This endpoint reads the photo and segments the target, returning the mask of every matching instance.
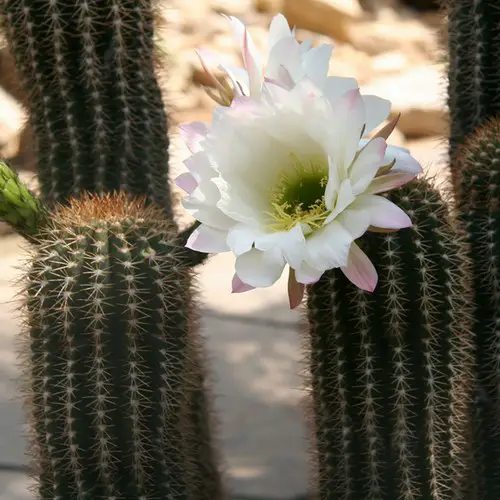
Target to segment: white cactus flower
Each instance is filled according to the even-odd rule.
[[[272,81],[289,88],[306,76],[321,88],[326,81],[333,49],[333,44],[323,44],[314,48],[311,39],[300,43],[295,39],[295,29],[291,30],[286,19],[282,14],[278,14],[272,20],[269,30],[268,54],[267,61],[263,61],[245,25],[237,18],[230,16],[226,16],[231,26],[236,41],[241,48],[244,68],[236,67],[227,63],[216,54],[200,49],[197,52],[204,69],[218,92],[207,89],[207,93],[221,105],[228,106],[235,96],[248,96],[254,98],[259,98],[264,81]],[[226,80],[217,78],[211,68],[223,71],[231,84]],[[344,79],[352,84],[352,79]]]
[[[368,230],[396,230],[412,225],[409,217],[398,207],[380,194],[404,184],[421,172],[421,167],[405,149],[387,146],[386,139],[394,127],[394,121],[369,140],[361,139],[365,132],[379,125],[389,114],[390,102],[374,97],[362,96],[357,86],[344,85],[343,79],[334,79],[322,85],[308,77],[303,77],[288,88],[269,80],[262,84],[260,98],[236,96],[230,106],[215,108],[212,124],[193,123],[182,127],[182,133],[191,152],[185,163],[189,172],[181,175],[176,183],[189,193],[183,205],[201,224],[190,237],[187,246],[200,252],[215,253],[231,251],[236,257],[233,293],[260,287],[269,287],[279,279],[286,267],[290,267],[289,282],[290,303],[293,308],[301,302],[305,285],[317,282],[325,271],[339,267],[351,281],[364,290],[373,291],[377,282],[377,273],[369,259],[355,242]]]

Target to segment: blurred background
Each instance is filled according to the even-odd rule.
[[[193,120],[210,121],[214,104],[202,89],[207,82],[194,51],[198,46],[222,54],[228,61],[241,65],[239,46],[235,46],[229,24],[220,14],[237,16],[247,25],[258,47],[266,51],[268,26],[275,13],[282,12],[297,29],[298,39],[314,38],[315,43],[335,43],[335,48],[330,67],[331,74],[357,78],[363,93],[378,95],[392,100],[394,113],[402,113],[398,126],[391,138],[393,143],[408,147],[430,173],[445,176],[447,127],[445,69],[442,53],[446,35],[445,21],[437,9],[437,0],[162,0],[159,4],[158,43],[164,54],[159,74],[171,123],[172,178],[180,173],[187,153],[177,135],[176,125]],[[274,287],[237,295],[230,295],[233,261],[231,256],[224,254],[214,257],[200,269],[199,281],[203,314],[202,329],[207,340],[213,371],[213,383],[220,426],[220,440],[226,464],[227,482],[237,498],[279,499],[306,498],[309,477],[306,395],[301,374],[304,368],[300,326],[300,311],[289,311],[284,280]],[[20,239],[0,222],[0,500],[26,500],[33,497],[28,490],[22,408],[16,382],[18,372],[14,343],[20,327],[15,302],[17,267],[24,253]],[[32,132],[26,121],[23,105],[25,97],[20,90],[11,58],[0,33],[0,157],[6,158],[35,191],[36,173]],[[181,225],[187,224],[189,219],[178,206],[177,213]]]

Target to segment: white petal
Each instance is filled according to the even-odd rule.
[[[324,44],[313,48],[304,55],[302,60],[305,74],[315,83],[322,88],[325,84],[329,69],[329,63],[332,56],[333,45]]]
[[[394,146],[389,145],[386,151],[386,154],[384,160],[384,164],[390,164],[395,158],[396,162],[390,172],[404,172],[408,173],[419,174],[423,171],[422,166],[418,162],[409,152],[406,148]]]
[[[415,174],[411,173],[397,172],[392,173],[392,169],[388,174],[382,175],[374,179],[366,190],[364,194],[374,194],[386,192],[391,190],[402,186],[409,182],[415,178]]]
[[[305,55],[307,52],[313,48],[313,39],[307,39],[300,43],[300,47],[301,55]]]
[[[210,160],[205,151],[200,151],[195,153],[189,157],[183,162],[187,169],[199,179],[203,181],[208,181],[218,176],[218,172],[213,168],[215,167],[214,163]]]
[[[190,172],[186,172],[181,174],[175,179],[175,183],[178,187],[182,189],[188,193],[192,193],[198,186],[198,182],[194,176]]]
[[[352,243],[350,251],[348,265],[344,267],[341,267],[341,270],[350,281],[359,288],[366,291],[373,292],[377,284],[378,280],[377,272],[373,264],[366,255],[359,247],[356,243]]]
[[[346,265],[350,246],[353,240],[351,235],[341,224],[336,221],[332,221],[331,223],[314,232],[306,241],[307,247],[307,263],[311,266],[317,269],[326,270]]]
[[[292,37],[292,33],[287,20],[283,14],[277,14],[272,20],[270,24],[268,38],[269,47],[270,49],[275,45],[282,39],[288,37]]]
[[[261,232],[252,228],[245,224],[238,223],[229,230],[227,242],[233,253],[237,256],[247,252],[252,248],[255,238],[259,236]]]
[[[243,55],[244,64],[249,76],[249,86],[250,96],[257,97],[260,95],[263,78],[263,70],[258,51],[251,40],[251,39],[247,29],[244,33]]]
[[[347,169],[350,165],[357,151],[362,130],[366,120],[366,115],[363,100],[358,89],[350,90],[343,94],[333,109],[335,120],[330,131],[333,143],[331,151],[333,151],[333,160],[338,169]]]
[[[359,208],[356,207],[356,201],[350,205],[348,209],[343,211],[336,219],[351,235],[352,239],[354,240],[362,236],[368,229],[371,223],[371,216],[369,211],[364,209],[363,207]]]
[[[321,277],[324,272],[323,270],[320,270],[313,267],[306,262],[303,262],[299,268],[295,269],[295,274],[296,278],[299,283],[308,284],[312,284],[317,282]]]
[[[236,273],[245,284],[255,287],[268,287],[273,285],[280,277],[285,266],[285,261],[280,252],[272,250],[265,252],[253,248],[249,251],[237,257],[235,267]]]
[[[282,253],[287,263],[293,268],[297,268],[302,262],[305,257],[306,251],[306,240],[302,230],[301,224],[296,224],[293,228],[286,232],[273,233],[269,234],[262,234],[255,239],[255,248],[264,251],[272,250],[273,248],[281,250]]]
[[[381,196],[373,195],[362,195],[358,197],[353,205],[359,210],[365,210],[370,216],[370,225],[381,228],[388,229],[399,229],[409,227],[412,225],[411,220],[403,210],[387,199]]]
[[[242,293],[255,289],[255,287],[253,287],[242,282],[242,281],[238,276],[237,274],[234,274],[232,282],[232,293]]]
[[[366,123],[365,134],[370,132],[388,118],[391,110],[391,102],[385,99],[371,95],[363,95],[363,99],[366,111]]]
[[[302,66],[299,43],[292,37],[286,37],[277,42],[271,49],[269,53],[266,71],[266,76],[280,82],[279,76],[280,72],[280,67],[285,67],[288,73],[294,81],[297,81],[303,77],[305,73]]]
[[[345,179],[341,184],[339,189],[337,198],[335,202],[335,205],[330,215],[326,218],[325,224],[327,224],[334,219],[352,203],[355,199],[352,188],[351,183],[349,179]]]
[[[229,247],[226,242],[227,238],[227,231],[222,231],[202,224],[192,232],[186,244],[187,247],[193,250],[206,253],[219,253],[229,251]]]
[[[179,134],[186,144],[189,150],[193,153],[195,153],[202,150],[200,144],[206,137],[210,130],[210,127],[206,123],[198,122],[193,122],[179,126]]]
[[[374,178],[379,168],[383,165],[383,161],[386,149],[386,141],[382,138],[376,138],[368,142],[366,146],[362,148],[351,168],[350,173],[350,178],[353,186],[352,188],[355,195],[359,194],[365,191]]]
[[[358,88],[358,84],[356,80],[351,78],[331,76],[327,78],[327,79],[323,87],[323,90],[326,96],[330,103],[333,107],[337,105],[339,99],[347,92],[354,89]]]

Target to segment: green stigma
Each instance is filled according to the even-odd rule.
[[[324,193],[328,178],[328,164],[324,157],[316,157],[300,160],[292,155],[293,164],[281,173],[275,188],[271,193],[271,209],[267,214],[271,219],[268,225],[270,229],[277,232],[288,231],[298,223],[305,223],[313,229],[320,229],[330,212],[326,206]]]

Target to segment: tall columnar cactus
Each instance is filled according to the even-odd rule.
[[[153,13],[151,0],[3,0],[0,7],[7,38],[25,87],[29,94],[30,115],[38,142],[37,160],[42,196],[46,203],[64,202],[84,191],[103,193],[122,189],[134,195],[144,196],[164,208],[167,215],[171,215],[172,208],[168,176],[168,153],[167,122],[161,95],[154,72]]]
[[[500,52],[498,41],[500,37],[500,12],[497,1],[489,0],[442,0],[448,15],[448,102],[451,118],[450,151],[452,160],[454,160],[457,148],[475,128],[500,113],[500,67],[498,63]],[[454,174],[453,162],[451,166]]]
[[[478,129],[459,151],[454,167],[458,173],[460,181],[457,194],[459,212],[469,244],[475,297],[474,327],[477,349],[478,390],[476,396],[476,408],[474,418],[475,435],[479,469],[476,476],[481,480],[480,485],[482,494],[480,498],[488,500],[500,498],[500,297],[500,121],[494,119]]]
[[[201,491],[200,465],[193,459],[198,436],[192,437],[192,395],[199,392],[199,366],[200,346],[193,326],[195,302],[190,270],[184,259],[184,249],[172,243],[177,231],[160,210],[122,195],[98,197],[86,196],[66,207],[61,206],[45,220],[38,232],[26,280],[26,321],[24,354],[25,386],[32,425],[39,499],[113,499],[123,498],[141,500],[165,499],[218,500],[211,490]]]
[[[412,228],[389,234],[367,233],[360,242],[379,273],[379,284],[372,294],[357,289],[337,270],[326,273],[317,284],[310,287],[308,300],[309,342],[320,496],[320,500],[395,500],[476,499],[475,493],[464,480],[470,466],[467,413],[472,390],[472,369],[473,359],[469,287],[466,279],[468,270],[461,241],[441,195],[424,180],[418,180],[392,193],[391,199],[411,216],[414,223]]]

